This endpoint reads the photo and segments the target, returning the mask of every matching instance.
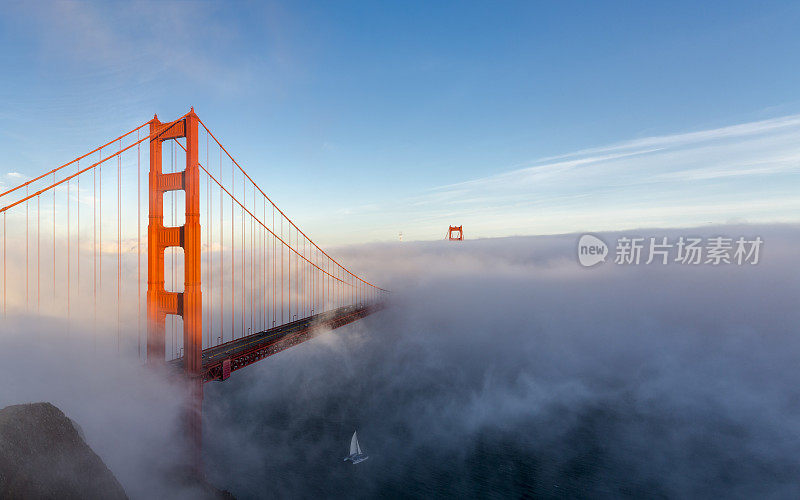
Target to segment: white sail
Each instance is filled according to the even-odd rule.
[[[357,431],[355,431],[352,437],[350,447],[350,454],[352,455],[358,453],[360,454],[361,452],[357,437]]]

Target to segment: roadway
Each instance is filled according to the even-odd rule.
[[[224,380],[234,371],[310,339],[320,331],[340,327],[362,318],[382,308],[381,304],[367,306],[346,306],[321,313],[240,338],[212,347],[204,349],[201,356],[203,381]],[[175,368],[183,368],[183,357],[170,361]]]

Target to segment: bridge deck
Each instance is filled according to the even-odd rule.
[[[321,331],[340,327],[353,322],[381,309],[383,305],[372,305],[370,306],[346,306],[298,320],[203,350],[202,355],[202,373],[203,381],[224,380],[234,371],[310,339]],[[177,358],[170,363],[177,367],[182,367],[183,358]]]

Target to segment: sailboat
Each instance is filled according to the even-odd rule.
[[[350,448],[350,455],[343,460],[346,461],[351,461],[354,465],[368,459],[367,455],[363,454],[358,441],[357,435],[357,431],[355,431],[351,439]]]

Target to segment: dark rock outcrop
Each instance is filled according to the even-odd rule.
[[[61,410],[49,403],[35,403],[10,406],[0,410],[0,498],[36,498],[85,499],[89,498],[120,499],[127,498],[122,486],[95,452],[85,443],[76,426]]]

